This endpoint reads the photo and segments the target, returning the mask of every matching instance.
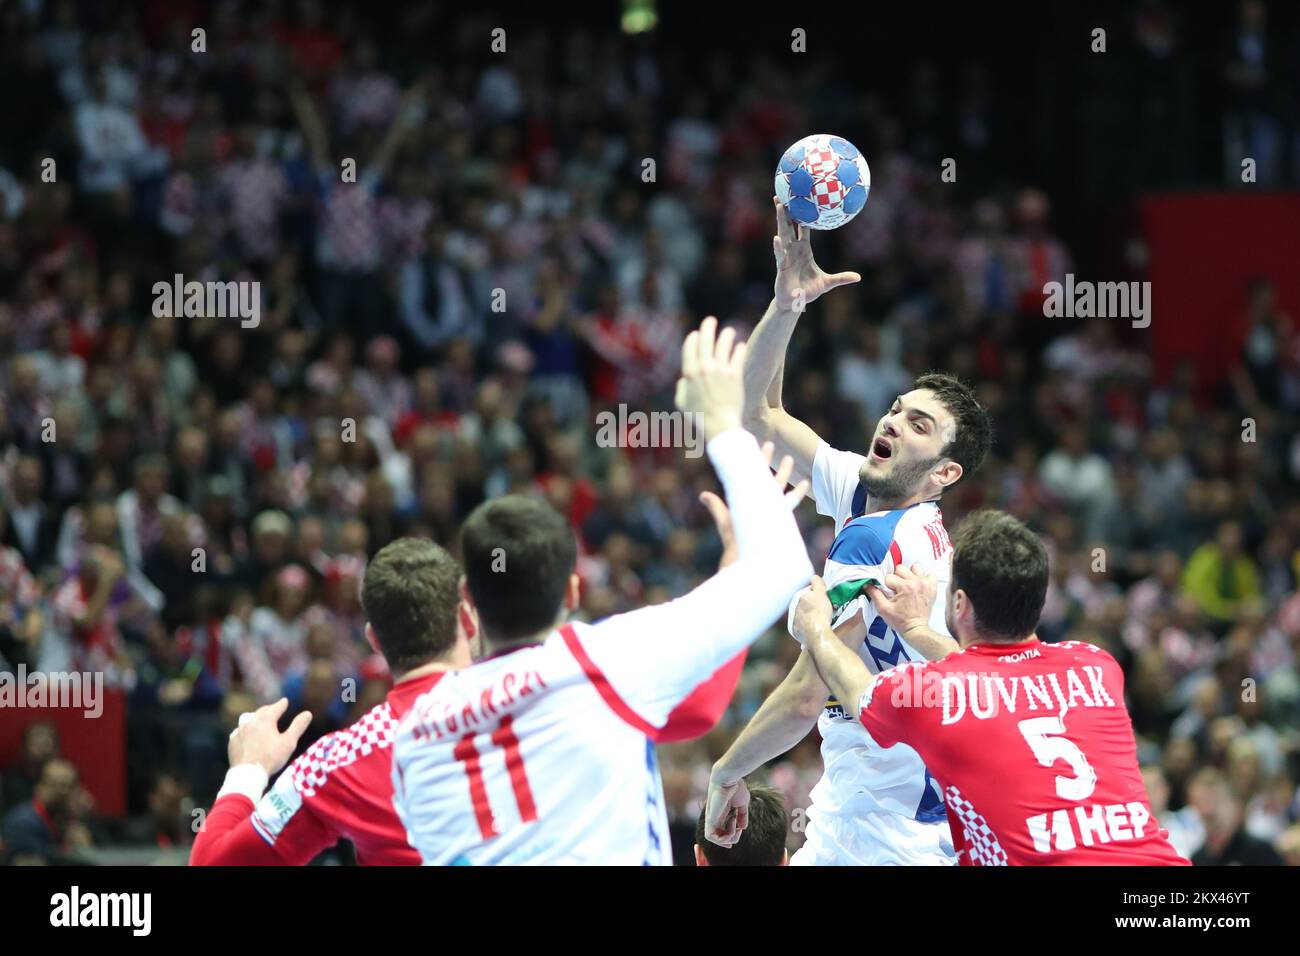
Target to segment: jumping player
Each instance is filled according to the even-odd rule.
[[[946,630],[940,609],[925,634],[902,635],[876,612],[866,588],[899,568],[915,567],[936,577],[941,593],[947,587],[951,549],[938,502],[945,490],[980,466],[991,444],[991,423],[968,387],[948,374],[920,376],[878,422],[866,456],[833,449],[781,406],[784,356],[802,307],[834,287],[858,281],[857,273],[824,274],[813,259],[808,232],[793,224],[778,203],[774,246],[778,270],[773,301],[749,340],[746,362],[746,425],[762,440],[773,440],[779,453],[793,456],[796,476],[808,476],[819,513],[834,519],[836,534],[823,571],[834,607],[836,630],[856,636],[863,662],[874,673],[904,662],[940,658],[958,648]],[[832,697],[804,651],[791,670],[712,770],[706,808],[706,837],[723,847],[738,841],[749,797],[743,777],[800,742],[816,724],[822,736],[823,776],[812,792],[804,846],[792,857],[791,865],[951,864],[955,859],[940,793],[914,749],[905,746],[884,750],[856,730],[847,702]]]

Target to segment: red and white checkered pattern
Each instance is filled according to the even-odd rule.
[[[314,743],[293,766],[295,788],[305,797],[311,797],[325,784],[330,773],[351,764],[375,750],[389,748],[392,744],[397,725],[389,703],[385,702],[376,706],[353,725],[324,737]]]
[[[837,169],[839,162],[839,157],[834,151],[828,148],[815,148],[806,153],[803,164],[809,173],[815,178],[831,174]]]
[[[836,207],[842,203],[845,193],[842,185],[835,177],[829,176],[814,183],[812,199],[821,207]]]
[[[947,807],[957,818],[963,829],[967,852],[973,865],[988,866],[1005,866],[1009,864],[1007,855],[983,816],[962,795],[956,786],[949,785],[945,792]]]

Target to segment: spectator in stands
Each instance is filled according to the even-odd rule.
[[[1220,524],[1214,540],[1196,549],[1189,558],[1183,577],[1183,587],[1198,603],[1201,609],[1222,629],[1248,604],[1260,596],[1258,569],[1251,557],[1243,551],[1243,536],[1241,527],[1236,521],[1227,521]]]
[[[58,732],[54,725],[46,721],[39,720],[29,723],[23,730],[20,754],[16,762],[0,774],[0,812],[28,801],[32,798],[46,763],[55,758],[59,752]]]
[[[50,862],[61,862],[74,856],[76,851],[91,846],[90,834],[83,820],[89,805],[88,796],[81,787],[77,770],[69,761],[54,757],[45,762],[31,799],[10,808],[0,822],[0,827],[8,853],[13,857],[32,855]]]
[[[1199,866],[1244,865],[1278,865],[1282,863],[1281,857],[1269,844],[1250,835],[1244,828],[1244,808],[1241,800],[1233,791],[1228,781],[1219,771],[1212,768],[1204,768],[1192,778],[1189,793],[1189,801],[1204,825],[1206,834],[1203,846],[1192,857],[1193,864]]]
[[[190,817],[183,811],[187,795],[187,785],[172,772],[161,771],[153,775],[153,780],[148,792],[148,808],[145,813],[135,816],[127,822],[123,832],[123,842],[134,845],[151,846],[167,849],[187,846],[194,840]]]

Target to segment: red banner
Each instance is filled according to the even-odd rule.
[[[1163,382],[1178,359],[1188,357],[1197,364],[1200,382],[1208,388],[1220,382],[1228,369],[1240,359],[1241,347],[1247,331],[1246,310],[1249,282],[1256,277],[1269,278],[1276,286],[1278,307],[1294,315],[1300,315],[1300,193],[1229,193],[1164,195],[1145,198],[1139,205],[1149,251],[1149,278],[1152,283],[1152,353],[1157,381]]]

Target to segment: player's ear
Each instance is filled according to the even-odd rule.
[[[949,459],[944,459],[940,465],[931,472],[931,477],[940,488],[945,488],[955,483],[962,477],[963,469],[960,464]]]
[[[574,573],[569,576],[568,586],[566,590],[564,605],[565,610],[571,612],[576,611],[580,604],[581,592],[581,581],[578,574]]]
[[[973,606],[966,592],[959,588],[954,591],[952,595],[953,620],[962,622],[968,628],[974,625]]]
[[[782,859],[779,865],[782,866],[789,866],[789,854],[788,849],[783,851]]]
[[[459,581],[458,588],[461,599],[470,609],[476,610],[472,595],[467,585],[466,577],[462,575]]]
[[[367,621],[364,630],[366,640],[371,649],[376,653],[382,654],[373,629],[369,621]]]
[[[696,866],[705,867],[709,865],[707,860],[699,844],[694,844],[694,853]]]

